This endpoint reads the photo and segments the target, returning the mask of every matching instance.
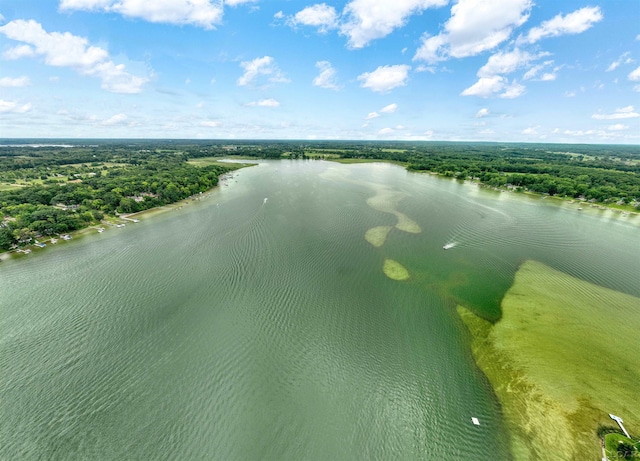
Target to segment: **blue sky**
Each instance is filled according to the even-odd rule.
[[[634,0],[362,0],[320,2],[288,0],[5,0],[0,3],[0,137],[92,137],[248,139],[353,139],[599,143],[640,143],[640,3]]]

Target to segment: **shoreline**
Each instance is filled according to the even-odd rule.
[[[460,181],[497,192],[502,193],[508,192],[522,195],[530,198],[549,199],[565,204],[578,204],[577,211],[581,211],[583,207],[616,213],[628,217],[635,218],[640,216],[640,212],[633,210],[631,206],[625,208],[610,206],[602,203],[583,201],[572,198],[546,195],[528,191],[519,191],[494,187],[475,179],[463,179],[451,178],[430,170],[408,170],[408,163],[392,160],[357,158],[328,158],[323,160],[343,164],[382,163],[401,166],[408,172],[427,174],[434,176]],[[220,187],[225,180],[232,176],[234,172],[240,169],[257,165],[261,159],[252,157],[230,156],[219,161],[223,163],[237,166],[237,167],[219,176],[217,185],[208,190],[173,203],[160,206],[133,213],[119,215],[112,217],[112,222],[104,218],[100,224],[93,224],[87,227],[69,232],[72,237],[84,235],[97,226],[105,225],[112,227],[114,221],[133,221],[139,218],[149,218],[153,216],[178,209],[200,199],[200,197],[210,193]],[[13,258],[21,250],[29,249],[31,252],[43,250],[30,243],[22,248],[10,250],[0,253],[0,262]],[[241,160],[255,161],[255,163],[242,163]],[[52,237],[48,236],[45,240],[49,241]]]
[[[48,236],[45,238],[38,238],[39,242],[48,245],[46,246],[64,244],[72,240],[76,237],[81,237],[94,231],[99,232],[97,228],[104,228],[105,230],[111,227],[115,227],[119,224],[126,224],[130,222],[138,222],[139,218],[146,219],[171,211],[175,211],[208,197],[214,192],[224,185],[226,181],[233,178],[233,174],[239,169],[256,165],[242,163],[236,168],[223,174],[218,177],[218,183],[211,189],[172,203],[129,214],[119,214],[108,219],[104,219],[99,223],[56,236]],[[23,247],[7,251],[0,253],[0,262],[13,259],[19,257],[23,257],[31,253],[37,253],[46,250],[46,247],[37,247],[33,242]],[[69,235],[71,238],[67,240],[63,239],[60,235]],[[52,238],[57,239],[57,243],[50,243]],[[25,250],[29,250],[27,254],[24,253]],[[227,162],[231,164],[236,162]]]
[[[528,190],[518,191],[506,188],[495,187],[484,183],[477,179],[461,179],[444,175],[434,171],[428,170],[412,170],[408,169],[408,163],[399,161],[379,159],[353,158],[333,158],[325,160],[345,164],[374,163],[383,163],[396,165],[405,167],[406,171],[414,173],[421,173],[476,185],[480,187],[502,193],[509,192],[507,193],[521,194],[531,198],[550,199],[559,201],[565,203],[575,203],[581,206],[614,212],[634,217],[640,216],[640,212],[631,206],[618,205],[614,206],[598,202],[591,202],[579,199],[554,195],[547,195],[529,191]]]

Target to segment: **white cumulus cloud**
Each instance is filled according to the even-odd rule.
[[[264,57],[253,59],[255,60],[241,62],[240,66],[244,69],[244,73],[237,81],[238,86],[245,86],[254,83],[260,75],[268,76],[268,82],[277,83],[289,82],[277,65],[273,57],[269,56],[262,56]]]
[[[524,93],[526,88],[522,85],[514,81],[510,82],[504,77],[499,75],[495,75],[490,77],[482,77],[474,84],[461,93],[462,96],[476,96],[486,98],[496,95],[501,98],[512,99],[520,96]]]
[[[114,115],[108,119],[104,120],[101,124],[104,126],[111,126],[124,124],[128,119],[127,115],[123,114],[124,113],[121,113]]]
[[[26,57],[32,57],[36,55],[35,50],[31,46],[27,45],[19,45],[5,51],[3,54],[3,57],[8,60],[14,60]]]
[[[365,72],[356,78],[361,82],[361,87],[371,89],[372,91],[384,93],[399,86],[405,86],[408,78],[408,73],[411,67],[407,65],[390,65],[386,66],[381,66],[371,72]]]
[[[381,128],[383,129],[379,130],[377,134],[382,136],[392,134],[394,131],[395,130],[389,127],[385,127],[387,128]]]
[[[501,91],[505,85],[505,78],[501,76],[497,75],[490,77],[482,77],[474,84],[461,93],[462,96],[477,96],[486,98]]]
[[[509,38],[513,30],[526,22],[532,4],[532,0],[493,0],[489,2],[485,0],[459,0],[451,9],[451,16],[445,24],[443,32],[435,36],[424,36],[420,47],[414,56],[414,60],[423,60],[428,62],[472,56],[494,48]]]
[[[271,108],[280,106],[280,103],[276,100],[272,98],[268,99],[265,99],[248,103],[245,105],[252,107],[256,106],[259,107],[271,107]]]
[[[6,77],[0,78],[0,87],[24,87],[30,85],[30,79],[24,75],[23,77],[19,77],[15,78]]]
[[[484,66],[480,68],[477,74],[480,77],[488,77],[499,74],[504,74],[513,72],[519,68],[526,66],[532,61],[538,59],[541,55],[533,55],[530,53],[517,48],[509,52],[499,52],[492,55]]]
[[[640,114],[635,111],[633,106],[630,105],[622,108],[617,108],[614,113],[609,114],[597,113],[592,115],[592,119],[605,120],[612,120],[633,118],[640,117]]]
[[[628,64],[634,61],[632,59],[630,56],[631,52],[625,52],[616,60],[611,63],[606,70],[606,72],[610,72],[614,70],[624,63],[624,64]]]
[[[302,25],[314,27],[318,28],[319,32],[324,33],[338,26],[337,20],[338,16],[335,8],[324,3],[320,3],[307,7],[295,14],[288,22],[292,26]]]
[[[507,85],[504,92],[498,96],[501,98],[513,99],[518,97],[525,93],[526,87],[514,81]]]
[[[449,0],[400,0],[396,1],[384,0],[352,0],[345,7],[342,14],[345,19],[341,27],[341,34],[348,36],[348,46],[352,48],[362,48],[373,40],[385,37],[396,29],[405,25],[409,17],[432,7],[440,7],[447,4]]]
[[[632,81],[640,81],[640,66],[634,70],[630,73],[628,75],[628,79]]]
[[[626,130],[630,127],[628,126],[623,124],[617,123],[619,124],[609,125],[607,128],[608,130],[613,131],[621,131]]]
[[[117,13],[130,18],[139,18],[154,23],[189,24],[209,29],[220,23],[223,13],[222,1],[198,0],[155,0],[151,1],[145,0],[60,0],[60,9],[64,11],[75,10],[98,11],[110,13]],[[242,0],[226,1],[226,3],[235,5],[243,2]]]
[[[227,5],[234,7],[242,4],[249,3],[253,3],[257,1],[258,0],[224,0],[224,4]]]
[[[201,126],[206,127],[212,128],[219,127],[223,124],[222,123],[218,121],[213,121],[205,120],[200,123]]]
[[[475,117],[477,118],[481,118],[485,117],[489,115],[489,110],[486,108],[482,108],[476,113]]]
[[[382,108],[378,111],[370,112],[365,118],[366,120],[370,120],[376,118],[381,117],[381,113],[382,114],[394,113],[398,108],[398,106],[396,103],[392,103]]]
[[[28,112],[31,108],[31,104],[27,103],[28,104],[20,105],[13,101],[7,101],[0,99],[0,113],[24,113]]]
[[[380,112],[385,113],[391,113],[395,112],[398,108],[398,106],[395,102],[384,107],[380,110]]]
[[[337,82],[336,76],[337,72],[332,66],[330,62],[326,61],[318,61],[315,65],[320,72],[320,74],[313,79],[313,85],[323,88],[336,90],[339,89]]]
[[[0,32],[10,39],[27,43],[31,48],[33,56],[43,56],[47,65],[72,68],[81,74],[98,78],[102,81],[102,88],[112,92],[123,93],[139,93],[149,78],[136,76],[126,72],[124,64],[115,64],[110,58],[108,51],[99,47],[89,45],[86,38],[73,35],[69,33],[47,32],[36,21],[15,20],[0,27]]]
[[[603,19],[603,15],[599,7],[584,7],[566,15],[559,14],[551,19],[543,22],[540,26],[532,28],[522,40],[533,44],[543,38],[571,34],[576,34],[581,33],[587,30],[595,24]]]

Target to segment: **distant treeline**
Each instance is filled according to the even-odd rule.
[[[408,170],[424,170],[459,179],[475,179],[489,186],[595,201],[602,204],[621,203],[637,206],[640,199],[640,147],[634,146],[528,144],[391,142],[266,142],[252,142],[199,146],[185,151],[189,157],[225,155],[234,154],[264,158],[315,158],[329,157],[371,159],[406,163]]]
[[[186,140],[132,140],[34,141],[34,144],[72,145],[74,147],[28,147],[29,141],[4,141],[0,152],[0,250],[26,243],[37,237],[58,234],[85,227],[115,213],[131,213],[174,202],[215,186],[219,175],[229,169],[216,165],[197,167],[189,164],[187,160],[208,157],[226,157],[236,155],[269,159],[292,158],[321,158],[370,159],[401,162],[410,170],[424,170],[459,179],[475,179],[489,186],[568,197],[606,204],[616,203],[640,209],[640,147],[633,146],[526,144],[345,141],[208,141]]]

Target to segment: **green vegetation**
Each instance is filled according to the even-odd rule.
[[[600,203],[626,205],[628,209],[640,209],[640,150],[637,146],[539,145],[506,144],[396,143],[400,146],[406,145],[405,149],[385,147],[385,144],[363,146],[361,151],[352,150],[342,153],[343,159],[374,159],[405,163],[409,170],[418,171],[424,170],[459,179],[473,179],[492,187],[581,199]]]
[[[365,239],[372,245],[376,247],[381,247],[385,243],[389,233],[392,230],[392,226],[378,226],[368,230],[365,234]]]
[[[609,413],[621,416],[628,430],[636,433],[640,427],[640,357],[634,352],[640,349],[640,319],[636,314],[640,309],[640,299],[580,280],[536,262],[528,261],[517,272],[514,283],[502,301],[503,318],[494,325],[478,317],[461,306],[458,311],[471,332],[473,355],[478,365],[490,381],[503,407],[506,423],[511,435],[513,453],[517,460],[553,459],[568,460],[601,459],[601,451],[597,428],[610,422]]]
[[[195,166],[188,163],[186,155],[175,149],[151,149],[108,142],[103,147],[4,147],[0,148],[0,231],[0,251],[29,244],[36,239],[69,232],[95,224],[110,216],[139,212],[178,201],[217,186],[219,175],[241,165],[212,163]]]
[[[243,163],[228,162],[222,161],[221,157],[204,157],[200,158],[196,158],[190,159],[186,162],[189,164],[197,167],[216,166],[222,167],[229,170],[238,169],[238,168],[250,166],[256,164],[251,162]]]
[[[386,276],[394,280],[400,281],[405,280],[409,278],[409,273],[406,268],[396,261],[391,259],[385,259],[383,267],[383,270]]]
[[[396,210],[399,201],[403,198],[403,194],[382,187],[377,189],[375,195],[367,200],[367,204],[372,208],[383,212],[392,214],[396,216],[397,220],[396,228],[405,232],[418,234],[422,231],[420,225],[400,211]]]
[[[115,213],[133,213],[175,202],[215,186],[219,175],[240,166],[218,162],[223,157],[263,158],[330,159],[345,162],[385,161],[401,164],[414,171],[428,171],[455,178],[476,180],[492,187],[546,194],[600,203],[627,210],[640,209],[640,151],[637,146],[613,146],[464,143],[310,141],[187,141],[129,140],[67,141],[40,142],[40,147],[31,147],[21,141],[6,141],[0,148],[0,250],[25,244],[38,236],[47,236],[85,227]],[[370,206],[397,215],[397,229],[418,234],[420,228],[412,220],[393,209],[393,205],[381,203],[376,197]]]
[[[429,171],[448,177],[477,180],[492,187],[582,199],[599,203],[618,204],[629,209],[633,207],[640,209],[640,181],[638,177],[640,170],[640,151],[637,146],[606,146],[527,144],[465,143],[359,142],[341,143],[342,150],[334,149],[341,157],[338,161],[345,163],[354,163],[372,161],[386,161],[406,165],[410,171]],[[315,144],[307,143],[306,150],[318,149]],[[327,146],[332,143],[318,143]]]
[[[640,442],[636,442],[619,433],[610,433],[605,436],[605,449],[607,457],[610,461],[627,460],[636,460],[640,459]]]

